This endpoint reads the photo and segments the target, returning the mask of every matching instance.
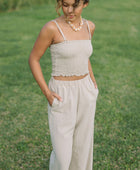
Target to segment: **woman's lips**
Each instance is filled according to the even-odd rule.
[[[74,16],[75,15],[72,15],[68,16],[68,18],[72,19]]]

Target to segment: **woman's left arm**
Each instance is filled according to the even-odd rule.
[[[88,61],[88,67],[90,75],[91,78],[94,84],[95,88],[97,88],[97,84],[93,73],[92,68],[90,61],[89,59]],[[88,21],[90,29],[91,35],[92,38],[95,30],[95,24],[93,22],[89,21]]]
[[[90,76],[94,84],[95,88],[97,88],[97,84],[93,73],[92,68],[90,61],[89,59],[88,62],[88,67]]]

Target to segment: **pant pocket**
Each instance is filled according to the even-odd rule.
[[[67,87],[56,85],[56,87],[54,84],[54,92],[59,95],[62,99],[62,101],[59,100],[55,97],[53,101],[51,108],[50,106],[51,110],[51,113],[54,114],[60,114],[58,113],[62,114],[65,114],[70,111],[68,110],[70,99],[68,95],[68,94],[67,90],[68,91]]]
[[[97,97],[99,93],[99,89],[97,88],[95,88],[95,86],[90,76],[89,77],[89,86],[90,90],[94,93],[95,96],[96,94],[96,98]]]
[[[54,97],[51,107],[55,107],[54,106],[57,101],[56,102],[57,98],[55,97]]]

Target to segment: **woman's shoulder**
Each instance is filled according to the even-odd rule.
[[[52,41],[53,40],[57,27],[56,29],[56,25],[53,21],[52,19],[51,21],[47,22],[42,28],[39,35],[40,35],[40,38],[41,36],[43,40],[45,38],[46,39],[50,39]]]
[[[92,35],[93,36],[95,29],[95,23],[93,21],[89,20],[87,20],[87,21],[89,25],[90,31]]]
[[[58,17],[47,22],[43,27],[44,29],[48,29],[54,31],[55,31],[56,27],[56,23],[54,22],[58,22],[58,24],[61,20],[61,17],[62,16]]]
[[[89,24],[90,30],[94,30],[95,28],[95,23],[90,20],[87,20],[88,24]]]
[[[45,32],[45,31],[47,32],[50,31],[48,32],[52,32],[56,31],[56,25],[54,21],[55,20],[50,20],[52,21],[49,21],[43,26],[41,30]]]

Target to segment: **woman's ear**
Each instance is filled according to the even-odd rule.
[[[85,3],[83,7],[84,8],[86,8],[88,5],[88,3]]]

